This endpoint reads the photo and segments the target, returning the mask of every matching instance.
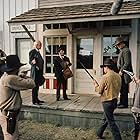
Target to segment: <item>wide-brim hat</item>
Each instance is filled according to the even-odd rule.
[[[59,48],[58,46],[57,52],[60,52],[61,50],[65,50],[64,47],[60,46]]]
[[[108,66],[109,67],[113,67],[114,65],[114,61],[112,59],[108,58],[107,58],[102,65],[99,66],[102,68]]]
[[[21,63],[18,56],[16,55],[9,55],[7,56],[5,62],[6,60],[5,64],[4,64],[1,66],[0,71],[5,72],[14,71],[12,70],[19,69],[21,66],[26,65],[26,64]]]
[[[116,37],[116,40],[114,44],[113,44],[116,48],[118,44],[119,46],[119,44],[124,42],[124,41],[122,37],[118,37],[117,39]]]

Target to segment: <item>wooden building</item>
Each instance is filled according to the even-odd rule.
[[[57,48],[61,46],[65,47],[65,52],[67,56],[69,56],[72,63],[73,64],[71,68],[75,76],[69,80],[68,85],[68,93],[75,93],[92,94],[94,91],[94,87],[91,79],[80,64],[79,61],[81,61],[92,75],[98,80],[101,78],[102,72],[99,66],[108,57],[112,58],[115,62],[117,60],[118,54],[116,50],[113,45],[115,40],[117,36],[123,36],[132,53],[132,61],[134,72],[138,77],[140,74],[140,55],[138,55],[140,52],[140,0],[125,0],[119,13],[115,16],[111,15],[110,11],[113,0],[70,0],[72,1],[64,0],[38,0],[38,2],[34,0],[35,5],[34,5],[33,9],[27,8],[21,12],[21,14],[17,16],[17,14],[12,18],[8,21],[10,29],[10,32],[7,37],[4,37],[9,39],[9,44],[3,44],[4,48],[8,49],[8,53],[17,53],[23,61],[28,62],[28,52],[31,48],[32,41],[30,39],[23,29],[18,30],[19,26],[23,25],[27,26],[29,30],[35,39],[39,39],[43,43],[43,47],[41,51],[44,59],[45,60],[44,71],[46,79],[46,82],[43,87],[44,91],[50,93],[54,93],[56,88],[56,80],[54,76],[53,61],[57,54]],[[134,86],[130,86],[130,92],[133,92]]]

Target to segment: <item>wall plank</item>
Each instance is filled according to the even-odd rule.
[[[20,33],[10,33],[9,26],[7,22],[7,21],[16,16],[20,14],[33,8],[37,8],[38,6],[38,0],[0,0],[0,48],[3,49],[6,53],[7,54],[14,54],[15,52],[15,38],[24,38],[25,36],[24,34]],[[28,37],[27,35],[26,37]]]
[[[7,22],[9,19],[9,12],[10,14],[9,7],[9,0],[4,0],[4,3],[3,8],[4,6],[3,11],[4,11],[3,18],[4,25],[3,28],[4,26],[3,30],[4,36],[3,34],[4,37],[3,39],[4,43],[3,41],[4,48],[6,51],[6,46],[9,46],[9,27],[7,23]],[[9,49],[7,49],[7,52],[9,52]]]
[[[37,0],[29,0],[29,9],[37,8]]]
[[[28,2],[28,0],[22,0],[22,5],[23,3],[22,9],[22,13],[26,11],[28,11],[29,7]]]
[[[79,5],[87,4],[100,3],[104,2],[103,3],[107,2],[111,2],[114,0],[39,0],[39,7],[41,8],[48,7],[52,7],[67,6],[74,5],[78,5],[81,4]]]
[[[18,15],[22,13],[22,0],[16,0],[16,15]]]
[[[3,49],[3,24],[4,26],[3,19],[3,0],[0,0],[0,49]]]

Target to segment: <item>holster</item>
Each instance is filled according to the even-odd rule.
[[[135,121],[135,123],[140,125],[140,113],[132,113]]]
[[[16,111],[7,111],[7,116],[6,114],[7,118],[7,132],[11,134],[12,135],[15,131],[16,125],[17,117],[20,111],[18,110]]]

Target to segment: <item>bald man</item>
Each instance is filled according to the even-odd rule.
[[[40,86],[44,83],[45,79],[44,80],[43,73],[44,61],[39,51],[41,49],[42,45],[43,44],[39,41],[35,41],[33,47],[33,48],[29,53],[29,62],[31,66],[31,77],[35,82],[36,86],[32,89],[32,103],[35,105],[41,105],[41,104],[45,102],[40,100],[39,100],[38,96],[39,86]],[[42,81],[43,78],[43,83]]]

